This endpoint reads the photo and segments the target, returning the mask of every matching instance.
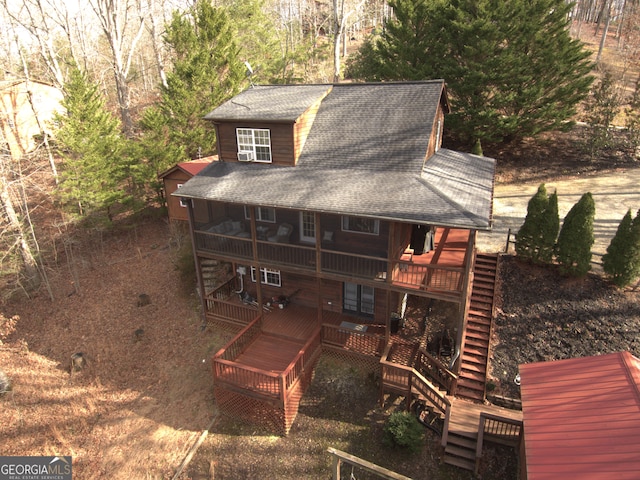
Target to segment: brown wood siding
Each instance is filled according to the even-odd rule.
[[[163,178],[164,187],[165,191],[169,220],[173,221],[177,220],[182,221],[188,221],[188,212],[187,208],[180,205],[180,198],[171,195],[178,189],[178,185],[186,183],[191,177],[191,176],[181,170],[177,170]]]
[[[444,126],[444,113],[442,108],[442,104],[439,104],[434,120],[430,137],[426,158],[430,158],[435,152],[441,146]],[[438,122],[440,122],[440,136],[438,139]]]
[[[244,123],[221,123],[217,124],[219,156],[221,162],[237,162],[237,143],[236,128],[242,128],[268,129],[270,131],[272,158],[272,163],[276,165],[294,165],[294,155],[293,126],[288,124],[251,123],[242,122]]]
[[[298,120],[293,126],[294,160],[296,163],[301,153],[314,120],[321,103],[322,99],[319,99],[316,103],[309,108]]]

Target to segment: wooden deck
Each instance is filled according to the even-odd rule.
[[[521,411],[508,409],[492,405],[486,405],[474,403],[457,398],[451,398],[452,404],[448,432],[465,436],[475,436],[478,432],[479,421],[481,412],[510,419],[522,421],[523,416]]]

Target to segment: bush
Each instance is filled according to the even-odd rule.
[[[584,276],[591,268],[592,248],[594,241],[594,228],[595,204],[591,193],[586,193],[581,198],[571,209],[565,217],[558,239],[556,252],[557,260],[560,265],[561,273],[572,276]]]
[[[604,272],[611,277],[613,282],[620,287],[624,287],[632,283],[634,279],[640,276],[640,210],[632,221],[631,210],[628,210],[619,225],[615,235],[607,248],[607,252],[602,259]]]
[[[409,412],[393,412],[385,424],[383,442],[388,446],[396,446],[406,448],[415,453],[421,449],[424,439],[424,429],[415,416]]]

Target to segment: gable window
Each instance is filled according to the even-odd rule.
[[[238,159],[242,161],[252,161],[266,163],[271,163],[272,159],[271,154],[270,131],[267,129],[236,128],[237,135],[238,155]]]
[[[342,230],[345,231],[375,235],[379,235],[379,220],[360,217],[352,216],[342,216]]]
[[[180,198],[179,202],[180,206],[186,208],[187,206],[186,200],[184,198]],[[179,189],[184,185],[180,183],[178,184],[177,185],[177,189]]]
[[[263,222],[275,223],[276,220],[275,209],[266,207],[256,207],[255,211],[256,213],[256,220]],[[245,219],[250,219],[250,214],[249,207],[245,206],[244,209],[245,215]]]
[[[263,284],[277,287],[281,287],[281,274],[279,270],[273,270],[265,268],[260,268],[260,282]],[[256,268],[251,266],[251,278],[253,282],[256,282]]]

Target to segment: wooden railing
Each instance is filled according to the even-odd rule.
[[[385,337],[382,335],[360,332],[355,330],[334,325],[322,324],[322,344],[339,347],[345,350],[353,351],[364,355],[380,357],[384,351],[385,343]]]
[[[388,480],[411,480],[410,478],[387,469],[360,458],[334,448],[330,447],[326,450],[333,458],[332,464],[333,480],[341,480],[341,463],[346,463],[364,471],[373,474],[377,477]],[[351,473],[349,478],[355,478]]]
[[[235,277],[231,279],[207,294],[205,298],[206,314],[213,317],[219,318],[234,324],[247,325],[258,316],[257,308],[253,306],[238,303],[237,301],[229,300],[236,296],[235,285]]]
[[[385,350],[380,362],[382,366],[382,391],[389,390],[395,391],[405,397],[407,410],[410,409],[412,396],[414,392],[420,394],[432,406],[446,417],[450,416],[450,411],[451,403],[447,396],[436,387],[424,376],[412,367],[393,363],[388,360],[393,345],[388,345]]]
[[[343,274],[348,274],[362,278],[373,279],[377,278],[381,280],[385,279],[388,265],[386,258],[375,257],[350,253],[334,251],[323,250],[321,258],[321,268],[323,272]]]
[[[302,246],[269,242],[258,241],[258,255],[261,261],[266,261],[279,264],[314,270],[316,269],[316,251],[315,247]]]
[[[458,376],[450,370],[438,359],[434,357],[421,348],[418,352],[415,363],[415,369],[424,376],[435,382],[450,395],[455,395],[457,384]]]
[[[289,392],[301,376],[307,367],[311,368],[319,352],[321,345],[320,326],[310,338],[282,374],[284,392]]]
[[[289,393],[306,369],[312,367],[320,351],[320,327],[305,344],[296,356],[282,373],[274,372],[239,364],[235,362],[238,357],[262,331],[262,318],[260,316],[248,325],[212,358],[214,381],[220,380],[238,387],[249,390],[279,401],[285,409]]]
[[[250,238],[245,238],[239,237],[200,231],[194,231],[195,239],[196,249],[209,252],[237,258],[245,259],[249,260],[253,258],[252,241]]]
[[[485,440],[514,447],[518,447],[521,441],[523,433],[523,423],[522,421],[499,416],[484,412],[480,414],[478,433],[478,437],[476,449],[476,473],[477,475],[483,448],[483,443]]]

